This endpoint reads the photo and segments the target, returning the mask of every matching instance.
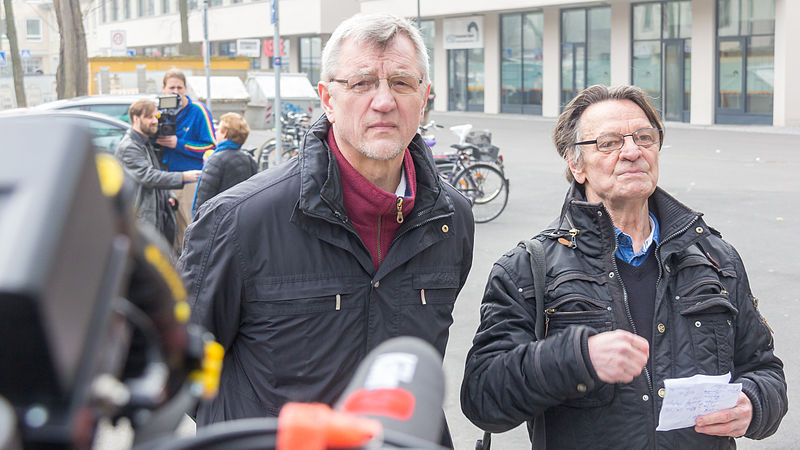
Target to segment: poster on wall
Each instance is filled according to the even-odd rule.
[[[483,48],[483,35],[484,31],[483,24],[483,16],[470,16],[468,17],[463,17],[443,20],[443,40],[445,49],[460,49]]]

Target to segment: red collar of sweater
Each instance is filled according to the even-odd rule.
[[[399,197],[378,187],[362,175],[349,163],[341,152],[336,143],[332,125],[327,136],[327,142],[335,157],[340,173],[344,206],[350,221],[354,226],[362,241],[370,252],[376,270],[384,259],[400,225],[413,208],[416,191],[416,180],[415,169],[409,148],[405,149],[403,163],[407,184],[407,192],[410,191],[411,195],[402,199],[402,218],[398,222],[397,205]]]

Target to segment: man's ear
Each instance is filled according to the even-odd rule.
[[[574,179],[580,184],[584,184],[586,179],[586,175],[583,169],[583,163],[577,163],[570,158],[568,162],[569,167]]]
[[[327,118],[330,123],[335,123],[334,106],[335,102],[329,91],[329,87],[327,83],[320,81],[318,84],[318,91],[321,102],[321,105],[325,113]]]
[[[423,99],[420,114],[419,120],[421,124],[422,122],[427,104],[427,102],[431,87],[431,84],[428,84],[424,94],[422,98]]]

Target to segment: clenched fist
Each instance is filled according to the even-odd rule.
[[[649,354],[649,345],[647,340],[637,335],[624,330],[616,330],[597,334],[588,338],[589,355],[594,368],[600,379],[607,383],[628,383],[641,373],[647,362]]]

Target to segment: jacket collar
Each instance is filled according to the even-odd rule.
[[[326,142],[326,137],[331,124],[323,114],[314,124],[304,138],[302,148],[299,154],[300,180],[301,186],[298,207],[302,212],[334,222],[348,222],[342,195],[341,175],[338,166]],[[414,136],[408,147],[415,167],[417,186],[416,201],[410,218],[403,225],[400,231],[434,214],[452,214],[454,210],[452,202],[443,190],[440,179],[435,170],[431,153],[418,134]]]
[[[147,136],[137,131],[131,127],[127,132],[133,142],[139,145],[146,146],[150,144],[150,138]]]
[[[551,237],[556,238],[563,237],[570,239],[568,235],[575,234],[576,245],[586,253],[595,254],[613,252],[615,248],[616,240],[613,223],[608,212],[602,203],[595,203],[584,201],[585,194],[582,186],[574,181],[568,192],[558,220],[554,225]],[[648,200],[650,211],[654,213],[659,222],[661,237],[661,243],[665,244],[674,237],[679,235],[697,221],[702,222],[702,214],[689,208],[659,187],[655,190]]]

